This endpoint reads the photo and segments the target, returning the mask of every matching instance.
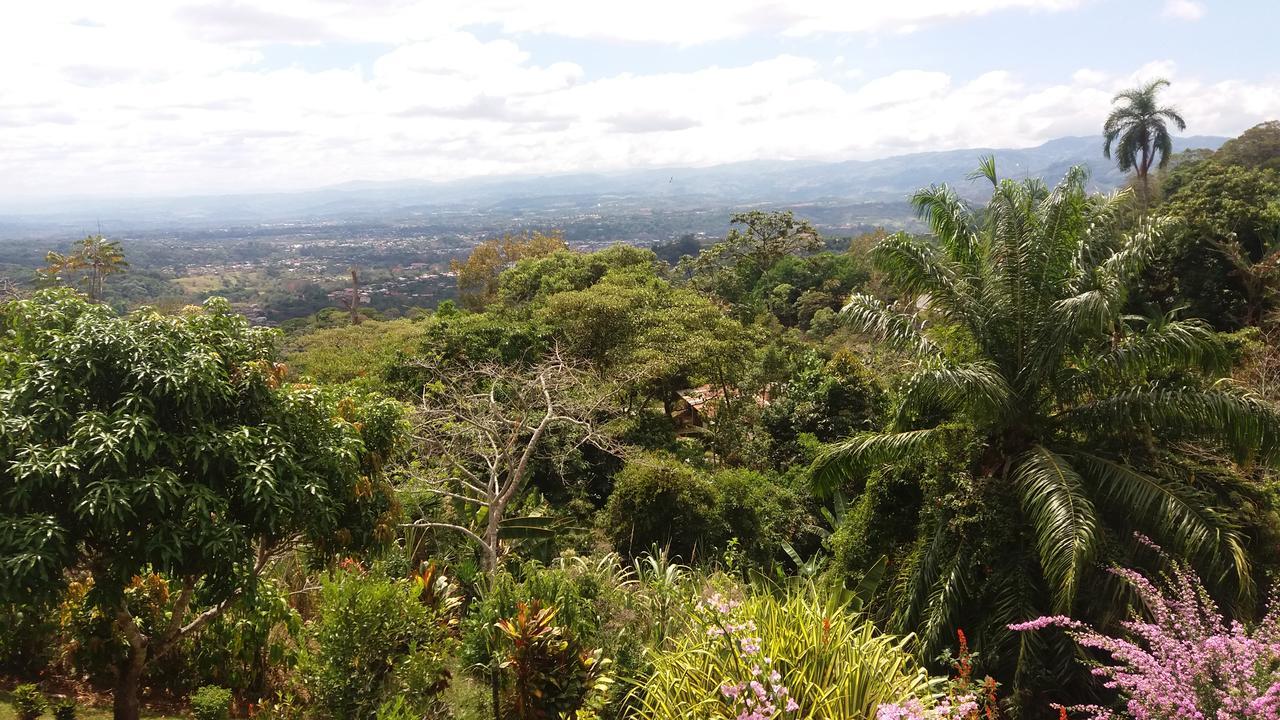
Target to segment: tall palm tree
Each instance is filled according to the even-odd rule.
[[[81,266],[89,272],[83,280],[87,285],[89,299],[102,300],[104,283],[107,276],[123,271],[129,265],[124,259],[123,249],[118,241],[111,241],[100,235],[90,235],[83,239],[75,252],[81,259]]]
[[[910,358],[889,429],[860,434],[829,446],[811,468],[818,489],[842,488],[869,497],[868,480],[938,456],[951,465],[920,483],[914,545],[899,550],[898,575],[889,603],[899,632],[919,632],[928,658],[946,645],[961,626],[993,665],[1024,690],[1036,684],[1035,673],[1071,672],[1070,649],[1048,647],[1044,638],[1008,632],[1008,623],[1049,613],[1093,618],[1118,601],[1100,599],[1107,575],[1097,571],[1103,562],[1132,551],[1132,534],[1138,530],[1189,559],[1243,603],[1254,592],[1246,540],[1219,496],[1231,482],[1181,459],[1189,446],[1200,456],[1216,451],[1238,463],[1272,461],[1280,441],[1280,411],[1223,378],[1231,362],[1219,337],[1202,321],[1124,315],[1129,287],[1145,266],[1167,222],[1145,217],[1131,233],[1120,230],[1127,191],[1104,197],[1086,193],[1086,171],[1075,167],[1053,191],[1039,181],[998,180],[993,159],[986,158],[977,174],[990,180],[995,191],[985,212],[977,216],[946,186],[918,191],[911,200],[936,237],[936,243],[898,233],[873,248],[872,259],[901,297],[897,307],[863,294],[853,295],[841,315],[855,330],[872,334]]]
[[[1142,186],[1144,205],[1149,203],[1149,172],[1159,154],[1159,168],[1166,167],[1172,153],[1172,143],[1166,121],[1172,122],[1180,132],[1186,129],[1186,123],[1175,108],[1158,106],[1158,92],[1171,83],[1162,77],[1141,86],[1120,92],[1113,99],[1113,104],[1125,101],[1124,105],[1114,108],[1104,124],[1104,156],[1110,159],[1114,150],[1119,169],[1124,172],[1135,171]]]

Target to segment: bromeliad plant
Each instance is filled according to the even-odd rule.
[[[1223,497],[1239,488],[1190,466],[1181,450],[1190,444],[1246,464],[1272,461],[1280,444],[1280,413],[1262,399],[1230,384],[1228,354],[1221,339],[1199,319],[1137,318],[1125,313],[1128,293],[1168,225],[1161,219],[1142,218],[1131,231],[1122,225],[1129,194],[1089,195],[1085,170],[1074,168],[1057,187],[999,179],[991,158],[974,175],[991,181],[993,194],[984,214],[975,214],[947,186],[918,191],[911,201],[936,236],[936,242],[898,234],[873,249],[873,259],[908,311],[859,293],[841,312],[849,326],[877,337],[909,358],[912,366],[898,393],[896,413],[887,431],[862,433],[828,447],[812,469],[819,489],[854,489],[874,472],[890,472],[926,457],[944,457],[945,471],[928,475],[918,513],[917,541],[903,562],[890,601],[899,631],[919,629],[928,655],[938,653],[954,627],[970,627],[989,667],[1008,678],[1029,669],[1071,667],[1069,648],[1056,652],[1007,630],[1007,623],[1045,613],[1088,612],[1078,590],[1100,576],[1094,570],[1106,546],[1138,529],[1158,539],[1244,600],[1253,592],[1249,554]],[[1044,687],[1061,684],[1056,669],[1043,673]]]
[[[1273,601],[1269,614],[1253,629],[1236,622],[1228,623],[1197,577],[1184,562],[1171,561],[1172,570],[1160,584],[1132,569],[1113,569],[1113,573],[1132,586],[1145,612],[1136,612],[1123,626],[1129,638],[1110,637],[1083,623],[1062,616],[1048,616],[1012,626],[1016,631],[1031,632],[1050,627],[1065,628],[1080,646],[1110,656],[1110,662],[1097,665],[1092,673],[1120,696],[1125,714],[1089,704],[1065,709],[1085,714],[1090,720],[1202,718],[1206,720],[1271,720],[1280,716],[1280,602]]]
[[[698,717],[719,720],[817,719],[832,720],[862,720],[873,716],[880,705],[930,697],[930,679],[910,653],[911,637],[902,639],[880,634],[870,622],[862,621],[834,603],[825,603],[813,585],[780,598],[764,592],[749,592],[740,602],[715,593],[702,600],[686,630],[670,639],[669,647],[652,653],[653,670],[636,692],[640,699],[637,717],[652,720],[680,717]]]

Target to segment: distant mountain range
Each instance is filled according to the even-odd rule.
[[[756,205],[898,203],[918,187],[947,182],[972,199],[982,199],[983,185],[965,179],[983,155],[994,155],[1001,175],[1013,178],[1039,177],[1052,184],[1074,164],[1088,165],[1095,189],[1110,190],[1124,183],[1124,175],[1102,156],[1100,137],[1065,137],[1035,147],[1018,149],[980,148],[918,153],[865,161],[823,162],[793,161],[755,161],[700,168],[670,168],[539,176],[509,176],[446,182],[355,182],[307,192],[138,199],[73,199],[8,205],[0,196],[0,239],[42,229],[53,232],[88,222],[119,229],[202,228],[265,223],[392,222],[449,213],[483,214],[607,212],[611,206],[676,211]],[[1227,138],[1207,136],[1175,138],[1174,149],[1218,148]]]

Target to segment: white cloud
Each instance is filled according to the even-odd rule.
[[[74,193],[146,193],[225,192],[308,187],[356,179],[445,178],[507,172],[546,173],[644,166],[707,164],[762,158],[864,158],[927,149],[1034,144],[1060,135],[1095,133],[1116,89],[1162,74],[1176,80],[1168,92],[1198,133],[1232,133],[1280,113],[1280,91],[1274,83],[1212,82],[1184,76],[1169,62],[1150,63],[1127,75],[1085,68],[1048,81],[1029,79],[1015,63],[971,78],[924,66],[879,73],[788,53],[677,72],[593,75],[573,57],[534,59],[526,32],[688,45],[751,32],[803,34],[883,31],[1006,10],[1055,12],[1075,6],[1071,0],[905,0],[891,4],[704,0],[615,6],[612,20],[596,0],[409,2],[405,0],[281,0],[253,5],[225,0],[165,5],[117,0],[25,3],[0,25],[0,63],[11,69],[0,81],[0,183],[8,197]],[[321,70],[266,64],[275,43],[312,44],[370,42],[384,48],[374,60]]]
[[[1193,21],[1201,19],[1206,13],[1206,9],[1203,3],[1192,0],[1167,0],[1161,13],[1166,17],[1182,20]]]
[[[46,0],[37,8],[26,2],[5,21],[9,28],[40,20],[113,28],[160,29],[202,41],[250,46],[275,43],[313,44],[339,40],[398,44],[432,37],[451,30],[479,25],[497,26],[506,34],[538,34],[664,45],[695,45],[762,32],[799,36],[913,30],[925,25],[1005,11],[1057,12],[1078,7],[1086,0],[900,0],[896,2],[853,2],[841,0],[655,0],[643,3],[608,0],[304,0],[167,0],[162,3],[137,0]]]

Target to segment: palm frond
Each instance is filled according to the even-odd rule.
[[[993,587],[990,613],[986,625],[987,636],[977,638],[987,655],[998,653],[1002,657],[1013,657],[1014,677],[1013,687],[1025,687],[1031,668],[1043,665],[1050,656],[1051,644],[1047,633],[1016,632],[1009,630],[1009,625],[1023,622],[1047,614],[1048,608],[1043,602],[1047,590],[1034,581],[1035,571],[1019,562],[1011,567],[1002,568],[1002,572],[987,582]],[[1058,677],[1068,676],[1064,673]]]
[[[988,421],[1006,414],[1013,404],[1015,395],[1008,382],[993,363],[983,361],[958,364],[936,362],[922,367],[912,374],[902,389],[897,417],[900,423],[913,413],[935,408],[951,411],[967,410],[976,419]]]
[[[1168,439],[1194,439],[1215,444],[1232,453],[1237,462],[1274,462],[1280,447],[1280,410],[1254,394],[1233,389],[1230,385],[1221,383],[1211,390],[1194,387],[1134,389],[1083,403],[1058,415],[1055,419],[1061,428],[1091,432],[1101,428],[1146,429]]]
[[[1185,120],[1175,108],[1168,107],[1159,109],[1156,114],[1174,123],[1179,131],[1184,131],[1187,125]]]
[[[929,604],[932,590],[939,583],[958,548],[954,548],[952,538],[947,534],[945,522],[935,522],[930,535],[919,537],[911,553],[906,559],[898,576],[898,582],[895,588],[896,605],[892,621],[895,632],[904,633],[914,633],[921,625],[923,616]]]
[[[961,546],[946,564],[944,571],[930,591],[924,611],[919,635],[923,651],[928,655],[935,655],[942,651],[951,639],[953,630],[959,626],[960,613],[973,595],[973,565],[968,551]]]
[[[1171,136],[1163,124],[1161,123],[1154,134],[1153,142],[1152,146],[1154,151],[1159,154],[1160,158],[1158,165],[1159,168],[1165,168],[1170,160],[1173,153],[1173,145]]]
[[[952,262],[927,244],[904,233],[898,233],[883,240],[872,249],[871,256],[874,263],[900,291],[911,297],[928,294],[931,298],[931,308],[948,313],[968,311],[970,304],[966,296],[961,271]]]
[[[951,187],[944,185],[919,190],[911,196],[910,202],[918,217],[926,222],[931,231],[952,259],[967,266],[972,265],[978,243],[977,231],[972,212]]]
[[[1000,183],[997,171],[995,156],[988,154],[980,157],[979,166],[973,171],[968,174],[968,179],[975,180],[982,178],[986,179],[992,184],[993,188],[998,187]]]
[[[895,311],[878,299],[863,293],[855,293],[840,311],[841,318],[855,331],[872,335],[896,350],[909,353],[918,357],[932,357],[938,354],[938,349],[920,330],[913,316]]]
[[[1042,571],[1055,592],[1052,605],[1056,613],[1067,614],[1073,606],[1081,578],[1096,554],[1099,539],[1098,520],[1095,507],[1089,498],[1079,474],[1063,456],[1039,445],[1017,461],[1010,476],[1019,490],[1022,508],[1035,529],[1036,545]]]
[[[938,441],[941,436],[955,428],[945,425],[930,428],[900,432],[866,432],[826,445],[810,466],[809,475],[815,492],[825,495],[832,493],[844,482],[860,478],[876,465],[905,460],[920,453],[925,448]]]
[[[1213,509],[1216,503],[1193,487],[1176,479],[1148,474],[1123,463],[1086,452],[1076,452],[1073,457],[1098,501],[1123,513],[1141,529],[1184,556],[1196,559],[1201,566],[1208,568],[1219,582],[1228,581],[1237,588],[1241,598],[1251,597],[1254,589],[1250,569],[1251,565],[1243,538],[1234,526]]]
[[[1126,336],[1111,350],[1089,361],[1089,369],[1098,376],[1110,380],[1128,380],[1139,379],[1154,373],[1166,373],[1179,370],[1197,370],[1214,376],[1230,370],[1231,359],[1226,347],[1217,333],[1203,321],[1192,319],[1166,322],[1155,328]]]

